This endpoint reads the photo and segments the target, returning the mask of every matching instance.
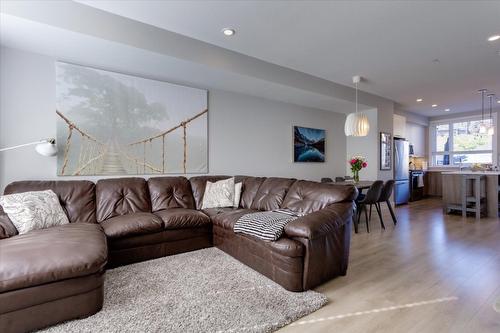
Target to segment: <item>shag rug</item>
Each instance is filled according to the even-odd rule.
[[[48,328],[43,332],[209,332],[271,332],[317,310],[327,303],[327,298],[322,294],[312,291],[298,293],[290,292],[218,249],[210,248],[121,267],[106,271],[104,305],[101,311],[88,318],[70,321]]]

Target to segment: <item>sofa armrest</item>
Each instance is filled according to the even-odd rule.
[[[354,207],[352,201],[346,202],[334,203],[320,210],[299,218],[287,224],[284,230],[286,235],[291,238],[297,237],[310,239],[310,240],[318,238],[336,231],[352,218],[353,211]]]

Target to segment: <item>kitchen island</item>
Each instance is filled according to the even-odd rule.
[[[486,215],[489,217],[498,217],[498,195],[499,185],[498,181],[500,172],[496,171],[451,171],[449,172],[442,172],[442,194],[443,206],[447,211],[447,207],[454,206],[458,207],[462,205],[462,182],[464,176],[479,176],[481,179],[481,192],[480,196],[485,199],[486,211]],[[472,196],[473,190],[472,185],[468,184],[466,189],[468,198]]]

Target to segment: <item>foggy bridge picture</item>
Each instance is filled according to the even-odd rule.
[[[60,62],[56,62],[56,98],[58,160],[58,175],[127,175],[181,173],[208,173],[207,110],[207,91],[108,71]]]

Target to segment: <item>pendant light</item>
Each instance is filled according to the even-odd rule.
[[[492,101],[495,96],[495,94],[488,94],[487,96],[489,99],[489,109],[490,123],[487,132],[487,134],[491,136],[494,135],[494,126],[492,116]]]
[[[484,89],[480,89],[479,91],[481,94],[481,105],[482,103],[481,112],[482,110],[481,122],[479,126],[478,133],[481,134],[487,134],[488,128],[486,124],[484,122],[484,98],[485,92],[488,90]]]
[[[361,76],[353,76],[353,83],[355,84],[356,106],[355,113],[350,113],[347,117],[345,123],[344,130],[346,136],[351,136],[360,137],[367,136],[369,132],[369,122],[367,116],[363,113],[358,112],[358,84],[361,80]]]

